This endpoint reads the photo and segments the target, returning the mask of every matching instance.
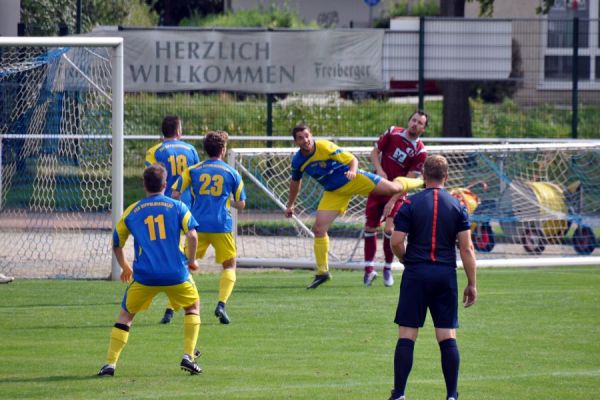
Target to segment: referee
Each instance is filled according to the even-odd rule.
[[[443,188],[448,178],[448,162],[443,156],[433,155],[426,159],[424,166],[425,189],[407,199],[394,219],[395,229],[391,241],[393,252],[403,262],[405,269],[403,273],[395,321],[399,326],[399,334],[394,357],[394,387],[390,400],[403,400],[407,380],[413,364],[413,351],[419,328],[423,326],[428,308],[431,315],[440,349],[442,369],[446,385],[448,400],[458,399],[457,386],[460,358],[456,340],[456,329],[458,325],[458,296],[456,272],[456,241],[458,240],[461,258],[468,282],[463,295],[464,308],[474,304],[477,296],[476,281],[476,261],[470,234],[467,210]],[[405,237],[409,242],[405,248]]]

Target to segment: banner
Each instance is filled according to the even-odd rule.
[[[106,30],[94,31],[92,35],[113,36],[123,36],[125,45],[124,62],[125,90],[129,92],[152,92],[186,90],[219,90],[273,93],[300,91],[357,90],[377,90],[385,87],[382,77],[382,64],[383,30],[254,31],[162,30],[143,30],[134,29],[122,31]]]

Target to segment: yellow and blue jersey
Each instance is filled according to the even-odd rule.
[[[199,156],[193,145],[179,140],[167,140],[150,148],[146,153],[145,166],[147,167],[156,163],[160,163],[164,165],[167,171],[167,187],[164,194],[171,197],[171,187],[186,168],[198,163],[200,160]],[[180,200],[184,202],[191,209],[192,198],[190,191],[186,191],[181,194]]]
[[[214,160],[210,159],[194,165],[185,171],[171,188],[180,192],[190,187],[193,200],[192,213],[200,225],[198,232],[217,233],[232,232],[233,227],[230,206],[230,195],[236,201],[241,201],[246,199],[243,181],[240,174],[232,167],[221,160]]]
[[[303,155],[300,150],[296,153],[292,159],[292,180],[297,181],[301,180],[304,173],[312,177],[323,186],[325,190],[330,191],[335,190],[348,183],[349,181],[345,174],[349,169],[349,165],[353,158],[352,154],[340,148],[335,144],[327,140],[315,140],[315,149],[313,153],[307,156]]]
[[[182,238],[182,233],[187,233],[191,229],[196,229],[198,224],[185,204],[164,195],[154,195],[144,198],[128,207],[117,224],[113,234],[113,246],[122,248],[130,234],[134,236],[134,245],[133,280],[142,284],[152,286],[175,285],[186,281],[189,277],[186,257],[180,245]]]

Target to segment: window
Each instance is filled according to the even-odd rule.
[[[585,84],[581,87],[598,89],[600,82],[600,67],[598,63],[600,59],[600,29],[598,29],[599,13],[599,0],[556,0],[547,17],[545,35],[544,39],[545,45],[545,51],[543,63],[543,87],[550,89],[569,89],[572,81],[573,65],[573,48],[574,34],[573,30],[575,17],[579,18],[578,53],[578,73],[579,81]]]

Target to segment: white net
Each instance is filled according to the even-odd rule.
[[[0,272],[18,277],[39,278],[107,278],[111,271],[110,233],[111,227],[111,163],[112,73],[111,62],[113,49],[102,47],[19,47],[1,46],[0,52],[0,129],[1,142],[0,185]]]
[[[600,225],[600,144],[570,142],[553,144],[517,145],[428,146],[428,154],[443,154],[449,161],[449,180],[446,187],[467,206],[471,218],[474,243],[480,259],[493,259],[550,256],[583,256],[591,254],[596,246],[596,232]],[[247,209],[238,213],[238,231],[237,241],[240,264],[247,263],[253,265],[309,266],[313,264],[313,242],[310,229],[322,191],[321,186],[306,176],[296,204],[297,220],[284,219],[282,208],[287,201],[291,158],[296,149],[238,149],[233,151],[232,161],[243,174],[248,194]],[[346,214],[336,220],[330,231],[330,262],[334,265],[355,265],[363,260],[362,233],[366,198],[354,196]],[[371,169],[369,158],[370,147],[346,148],[358,157],[361,168]],[[383,262],[383,252],[378,250],[379,262]]]

